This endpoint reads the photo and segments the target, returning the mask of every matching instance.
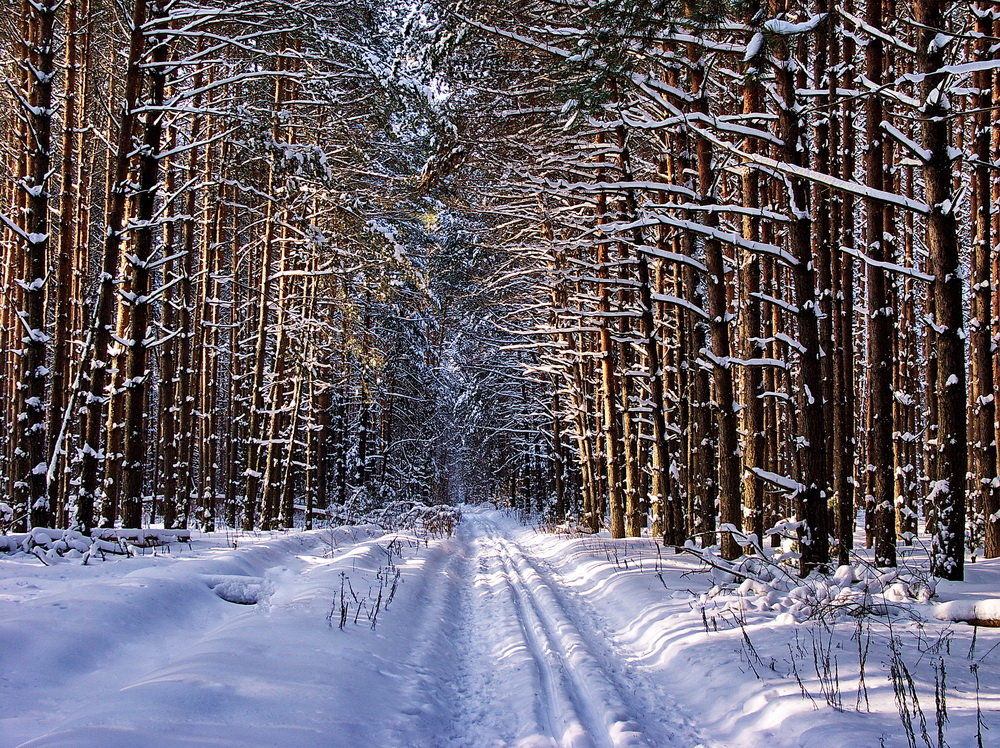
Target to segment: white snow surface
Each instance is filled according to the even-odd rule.
[[[878,625],[872,626],[867,678],[869,708],[856,710],[857,626],[853,621],[819,625],[776,614],[759,600],[734,616],[732,601],[744,584],[721,593],[717,577],[692,573],[698,561],[663,550],[652,540],[540,533],[495,510],[468,508],[454,538],[429,540],[368,526],[283,534],[212,533],[130,558],[116,556],[82,565],[78,556],[52,559],[49,567],[27,554],[0,557],[0,746],[824,746],[905,745]],[[935,620],[931,603],[927,615],[900,616],[891,620],[934,733],[934,663],[948,637],[949,744],[975,746],[976,700],[969,663],[977,663],[983,722],[1000,735],[997,652],[1000,630],[973,627]],[[839,709],[826,703],[810,654],[794,654],[814,637],[830,637],[844,699]],[[961,600],[967,586],[979,598],[996,589],[1000,566],[986,561],[972,568],[972,586],[939,585],[943,598]],[[850,586],[855,576],[844,566],[835,581]],[[348,605],[344,629],[340,629],[342,585]]]

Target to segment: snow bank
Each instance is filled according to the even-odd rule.
[[[963,622],[992,627],[1000,627],[1000,599],[995,599],[981,600],[965,600],[951,601],[935,606],[935,616],[940,620],[956,622]]]
[[[977,735],[1000,732],[1000,696],[993,684],[1000,682],[1000,631],[966,628],[935,619],[930,596],[934,591],[904,569],[877,573],[865,562],[841,568],[828,578],[739,579],[699,571],[699,561],[692,556],[676,555],[649,539],[612,540],[606,537],[570,537],[524,533],[522,542],[544,562],[554,579],[571,591],[595,629],[606,633],[610,646],[636,684],[636,701],[653,709],[672,709],[694,717],[707,745],[732,746],[908,746],[893,679],[907,695],[910,725],[921,745],[920,718],[935,735],[935,691],[944,678],[949,722],[943,728],[949,745],[977,745]],[[941,584],[937,593],[960,600],[936,610],[968,611],[968,597],[1000,588],[999,560],[974,564],[969,574],[972,584]],[[975,602],[974,611],[995,614],[994,601]]]
[[[375,525],[293,533],[198,533],[169,553],[109,557],[86,565],[63,560],[47,564],[21,551],[0,558],[0,744],[53,746],[164,745],[552,745],[813,746],[907,746],[907,730],[936,729],[935,694],[944,694],[949,720],[943,731],[950,746],[975,745],[984,728],[1000,734],[1000,630],[951,623],[963,613],[997,615],[1000,559],[969,565],[967,582],[923,586],[919,573],[874,569],[862,559],[827,576],[802,580],[760,560],[708,574],[693,555],[672,553],[652,540],[545,534],[524,528],[502,512],[469,509],[453,537],[431,541],[423,530],[389,533]],[[75,542],[79,537],[41,533],[32,542]],[[899,699],[904,698],[909,724],[902,721]],[[121,539],[82,539],[119,546]]]
[[[442,569],[449,555],[435,544],[368,525],[292,533],[200,533],[168,554],[111,557],[88,564],[62,562],[43,567],[31,554],[0,556],[0,744],[61,746],[160,745],[299,746],[428,744],[422,727],[388,718],[414,674],[408,659],[412,633],[434,614],[423,602],[425,563]],[[349,618],[342,632],[330,619],[341,584],[346,588]],[[370,620],[381,592],[377,625]]]

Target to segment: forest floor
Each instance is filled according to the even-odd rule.
[[[524,527],[503,512],[468,508],[455,536],[437,541],[369,526],[283,534],[213,533],[145,555],[89,561],[0,555],[0,745],[89,746],[563,746],[878,746],[994,744],[1000,730],[1000,632],[934,620],[932,603],[903,603],[863,616],[798,616],[788,599],[722,586],[690,556],[667,554],[652,540],[559,535]],[[992,561],[971,566],[968,584],[938,586],[939,599],[997,596],[1000,566]]]

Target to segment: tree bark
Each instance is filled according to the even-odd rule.
[[[887,230],[884,205],[878,199],[867,199],[865,203],[866,213],[866,251],[871,261],[867,265],[868,312],[867,361],[868,396],[866,404],[868,411],[867,460],[871,495],[866,498],[866,509],[873,534],[876,566],[887,567],[896,565],[893,459],[893,309],[889,301],[886,272],[878,263],[892,262],[886,247]],[[866,134],[867,146],[865,154],[866,184],[874,190],[884,191],[886,164],[884,135],[882,127],[885,116],[880,95],[869,95],[866,100]],[[884,64],[883,41],[877,33],[868,38],[865,52],[867,77],[876,86],[882,85]],[[882,0],[868,0],[866,7],[866,22],[874,29],[882,30],[884,12]]]
[[[932,574],[950,580],[962,580],[964,573],[965,512],[967,459],[965,340],[963,309],[963,282],[954,189],[953,153],[951,147],[951,110],[948,96],[949,74],[944,71],[947,33],[945,13],[950,4],[945,0],[915,0],[913,10],[919,27],[917,43],[919,70],[924,76],[921,86],[922,145],[929,157],[923,165],[926,201],[930,208],[926,229],[926,242],[933,276],[934,324],[929,330],[936,353],[936,375],[934,386],[937,402],[937,433],[933,464],[935,484],[933,491],[934,521],[931,555]]]

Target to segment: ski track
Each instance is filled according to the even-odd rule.
[[[510,543],[518,549],[522,561],[539,580],[581,640],[581,644],[593,659],[591,670],[599,681],[604,678],[611,684],[622,700],[644,715],[643,733],[657,745],[697,745],[701,742],[693,720],[688,718],[661,684],[649,677],[649,672],[636,665],[636,653],[616,635],[611,633],[612,628],[592,605],[562,581],[561,575],[546,562],[534,557],[514,540]],[[672,720],[660,715],[673,715]]]
[[[641,746],[692,746],[701,743],[689,720],[682,718],[669,696],[656,687],[639,683],[649,677],[619,663],[630,655],[622,645],[608,642],[595,612],[583,598],[561,585],[557,576],[522,547],[513,537],[523,529],[508,520],[481,512],[470,512],[449,547],[450,559],[427,598],[427,605],[440,606],[440,624],[436,632],[418,639],[418,661],[438,663],[422,669],[422,688],[414,689],[412,711],[432,693],[442,694],[442,700],[456,705],[452,711],[438,707],[436,717],[450,716],[451,734],[426,733],[431,745],[472,745],[570,746],[574,748],[637,748]],[[451,668],[445,664],[453,656],[458,662]]]
[[[494,511],[470,510],[455,535],[399,560],[404,582],[394,603],[381,614],[376,631],[360,626],[345,632],[306,631],[300,648],[276,657],[260,633],[273,626],[287,635],[335,596],[340,575],[379,564],[385,551],[377,540],[355,539],[341,549],[319,539],[312,543],[291,539],[196,562],[201,582],[247,578],[261,583],[265,591],[257,607],[226,607],[209,615],[205,597],[191,598],[185,611],[173,611],[175,627],[134,630],[112,650],[97,653],[98,665],[61,686],[65,704],[30,737],[23,719],[14,721],[21,738],[7,743],[0,728],[0,747],[28,742],[49,745],[126,745],[140,737],[113,715],[123,695],[151,686],[147,699],[154,699],[165,683],[177,683],[167,695],[196,702],[205,692],[191,663],[206,658],[222,661],[233,645],[262,642],[245,656],[253,659],[229,675],[218,674],[218,723],[208,733],[176,716],[172,724],[182,726],[186,745],[342,745],[613,748],[692,746],[702,744],[691,720],[684,717],[662,685],[643,670],[627,643],[616,638],[591,601],[563,582],[559,572],[518,542],[524,528]],[[311,719],[300,725],[274,705],[224,695],[255,680],[263,685],[281,673],[288,681],[288,660],[308,662],[309,656],[340,658],[344,670],[319,669],[307,705]],[[244,733],[219,733],[228,713],[256,705],[258,728],[240,725]],[[339,699],[366,705],[353,715]],[[284,723],[290,730],[283,739],[277,728]],[[183,683],[192,683],[191,695],[183,695]],[[281,715],[270,725],[266,713]],[[135,652],[146,653],[137,666]]]

